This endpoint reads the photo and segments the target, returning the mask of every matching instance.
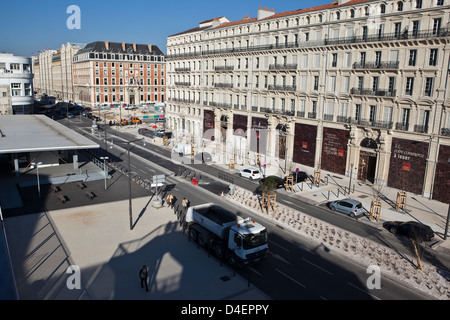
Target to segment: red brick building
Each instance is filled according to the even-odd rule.
[[[88,105],[109,104],[125,104],[136,105],[161,102],[165,102],[166,68],[165,57],[162,51],[156,46],[148,44],[102,42],[98,41],[88,44],[75,54],[73,60],[73,77],[75,101]]]

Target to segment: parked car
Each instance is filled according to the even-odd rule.
[[[307,173],[302,171],[297,172],[299,173],[294,172],[289,175],[293,177],[293,182],[294,184],[306,181],[308,177]],[[285,176],[284,181],[284,183],[287,179]]]
[[[212,160],[212,155],[206,152],[199,152],[201,153],[197,153],[194,157],[194,160],[199,161],[201,161],[202,163],[211,162]]]
[[[262,178],[259,182],[261,184],[263,184],[266,180],[271,179],[273,179],[274,180],[276,184],[276,188],[278,189],[280,188],[284,188],[285,182],[285,178],[283,178],[273,175]]]
[[[355,217],[360,216],[364,214],[364,209],[361,202],[359,201],[347,198],[347,199],[340,200],[334,201],[329,204],[329,208],[333,211],[338,211],[347,214],[351,217]]]
[[[131,117],[129,121],[130,124],[141,124],[142,122],[142,120],[137,117]]]
[[[403,236],[419,241],[431,241],[434,237],[434,233],[432,229],[427,225],[414,221],[405,222],[397,221],[388,221],[383,223],[383,227],[393,234],[397,234]]]
[[[239,175],[242,177],[248,178],[251,180],[259,179],[261,178],[261,174],[258,168],[244,168],[243,170],[239,171]]]

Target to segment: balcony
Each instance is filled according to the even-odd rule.
[[[323,120],[329,121],[333,121],[334,115],[332,114],[324,114],[323,116]]]
[[[297,111],[296,115],[298,116],[296,117],[305,117],[305,111]]]
[[[377,90],[372,89],[362,88],[353,88],[350,90],[350,94],[356,95],[371,96],[376,96],[395,97],[396,95],[396,90],[383,90],[375,89]]]
[[[185,67],[187,68],[175,68],[175,72],[190,72],[191,70],[191,68],[189,67]]]
[[[408,131],[409,129],[409,123],[397,122],[395,126],[396,131],[397,130],[404,131]]]
[[[191,83],[189,82],[175,82],[174,84],[177,86],[191,86]]]
[[[233,88],[233,84],[229,83],[215,83],[214,86],[216,88]]]
[[[428,133],[428,125],[414,125],[414,127],[413,131],[417,133]]]
[[[450,128],[441,128],[441,130],[440,134],[444,136],[449,136],[450,138]]]
[[[218,72],[228,71],[232,71],[234,70],[234,66],[216,66],[215,65],[214,70]]]
[[[367,119],[358,118],[354,118],[343,116],[338,116],[337,119],[338,122],[348,123],[350,124],[354,124],[358,126],[371,127],[386,129],[392,129],[393,125],[393,123],[388,121],[379,121]]]
[[[297,68],[297,64],[272,64],[270,65],[269,66],[269,70],[274,71],[272,70],[283,71],[288,71],[290,70],[295,71]]]
[[[399,68],[399,63],[398,61],[392,62],[394,61],[389,61],[385,62],[357,62],[353,63],[353,69],[363,69],[368,70],[372,69],[385,70],[395,70]]]
[[[268,88],[268,90],[275,91],[288,91],[295,92],[296,90],[297,89],[293,86],[279,85],[269,85]]]
[[[398,41],[410,40],[431,39],[450,36],[450,28],[441,28],[437,31],[432,29],[417,32],[395,33],[388,33],[380,34],[377,32],[373,34],[347,37],[343,37],[323,39],[312,41],[290,42],[284,43],[248,46],[237,48],[213,49],[194,52],[169,54],[165,58],[170,59],[196,57],[207,55],[212,55],[232,53],[255,52],[267,50],[271,50],[293,48],[308,48],[319,47],[327,45],[333,45],[365,43],[375,42]]]
[[[308,112],[308,118],[312,119],[316,119],[317,113],[315,112]]]

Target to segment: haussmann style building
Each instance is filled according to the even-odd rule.
[[[448,84],[450,60],[449,33],[450,0],[409,1],[389,0],[337,0],[325,5],[279,13],[270,8],[259,8],[255,18],[245,17],[238,21],[230,21],[224,17],[204,21],[194,28],[169,36],[167,40],[167,126],[184,133],[183,137],[200,149],[207,144],[222,161],[253,165],[264,164],[279,168],[280,175],[296,168],[319,169],[380,185],[385,185],[449,203],[450,126]]]

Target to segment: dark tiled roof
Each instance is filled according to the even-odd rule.
[[[121,53],[151,55],[165,55],[157,46],[153,45],[142,44],[124,43],[125,44],[114,42],[97,41],[88,44],[82,49],[78,51],[78,54],[87,52],[112,53]]]

